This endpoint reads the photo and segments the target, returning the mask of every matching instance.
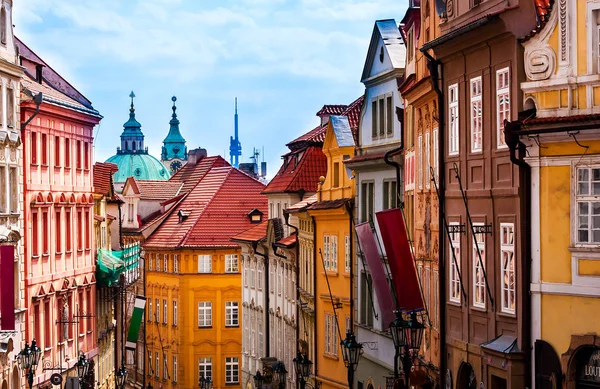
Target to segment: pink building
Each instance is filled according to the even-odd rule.
[[[99,123],[101,117],[88,100],[19,40],[17,42],[25,75],[22,81],[21,122],[26,123],[33,116],[32,120],[20,130],[23,147],[23,213],[24,227],[25,299],[27,308],[26,341],[35,339],[44,352],[34,380],[34,387],[47,388],[51,374],[60,373],[64,382],[72,369],[81,351],[91,360],[97,353],[97,338],[94,313],[96,304],[95,270],[93,228],[93,206],[92,147],[94,126]],[[43,100],[36,115],[36,105],[31,96],[43,93]],[[93,382],[93,375],[88,382]]]

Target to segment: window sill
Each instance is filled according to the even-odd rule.
[[[79,253],[83,252],[83,249],[77,249],[78,254]]]
[[[170,327],[174,328],[177,328],[177,324],[174,324]]]
[[[474,305],[470,306],[470,308],[473,312],[474,311],[483,313],[487,313],[487,308],[485,307],[475,306]]]
[[[322,275],[333,276],[339,276],[339,272],[338,271],[328,270],[326,271],[321,273]]]
[[[339,357],[337,356],[324,353],[323,356],[324,358],[337,361],[339,360]]]
[[[452,306],[459,307],[459,309],[462,305],[461,301],[448,300],[447,303],[448,304]]]
[[[92,334],[93,331],[92,330],[88,330],[87,333],[88,334]]]
[[[46,347],[45,349],[44,347],[44,352],[47,352],[52,350],[52,347]]]
[[[49,253],[44,253],[43,252],[42,257],[47,258],[49,258],[50,254],[49,256]]]
[[[32,259],[38,259],[41,257],[39,255],[35,254],[33,254],[32,257]]]
[[[227,325],[224,327],[229,328],[239,328],[239,324],[237,325]]]
[[[72,252],[72,250],[66,250],[65,253],[67,254],[71,254]]]
[[[516,318],[516,312],[514,312],[500,311],[501,312],[497,312],[497,315],[501,317],[509,318],[513,319]]]
[[[597,253],[599,248],[600,248],[600,245],[595,245],[589,244],[591,245],[579,246],[571,246],[567,249],[572,253]]]
[[[54,167],[55,169],[59,169],[63,167],[62,166],[57,164],[55,164]]]
[[[224,385],[229,386],[235,386],[239,385],[239,382],[229,382],[231,383],[227,383]]]
[[[211,329],[213,328],[212,325],[210,326],[198,326],[198,329]]]
[[[81,338],[85,337],[86,334],[81,334],[81,332],[78,336],[80,337],[78,338]]]
[[[91,251],[91,248],[85,248],[86,253],[87,252]]]
[[[40,165],[44,168],[48,168],[49,165],[45,163],[43,163]]]
[[[54,255],[61,255],[64,253],[59,251],[54,253],[56,254]]]

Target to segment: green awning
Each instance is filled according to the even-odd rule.
[[[102,249],[98,249],[97,258],[97,281],[100,286],[111,286],[118,283],[119,275],[125,271],[126,267],[124,262],[120,257],[122,252],[113,252]]]

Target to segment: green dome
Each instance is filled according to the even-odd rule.
[[[115,183],[125,182],[127,178],[132,176],[137,180],[168,180],[170,177],[170,173],[161,162],[149,154],[143,153],[139,153],[135,154],[131,153],[119,153],[109,158],[106,162],[115,163],[118,167],[118,171],[114,174],[113,179]]]

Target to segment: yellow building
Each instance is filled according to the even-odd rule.
[[[348,388],[347,373],[340,344],[347,331],[352,331],[353,318],[352,313],[352,240],[351,227],[353,203],[355,188],[353,177],[344,165],[344,161],[353,155],[355,143],[347,116],[331,116],[326,133],[323,150],[327,158],[327,176],[321,180],[317,194],[317,201],[308,208],[308,212],[315,220],[316,252],[315,264],[316,284],[315,306],[316,342],[314,372],[318,387],[322,389],[331,388]]]
[[[524,119],[506,125],[506,141],[513,151],[514,162],[529,171],[529,182],[531,233],[531,318],[533,377],[533,388],[550,387],[563,388],[596,387],[600,386],[600,343],[598,319],[600,308],[600,92],[599,60],[600,3],[596,1],[556,1],[538,1],[539,28],[524,41],[527,81],[521,84],[526,111],[520,116]]]
[[[213,388],[241,388],[241,353],[242,347],[240,249],[230,238],[248,229],[255,223],[260,223],[267,210],[267,198],[259,193],[265,189],[263,184],[230,166],[219,167],[211,156],[187,164],[178,171],[179,175],[196,178],[197,182],[179,201],[156,221],[161,224],[144,243],[146,262],[146,312],[147,376],[153,387],[189,388],[198,387],[200,377],[211,378]]]

